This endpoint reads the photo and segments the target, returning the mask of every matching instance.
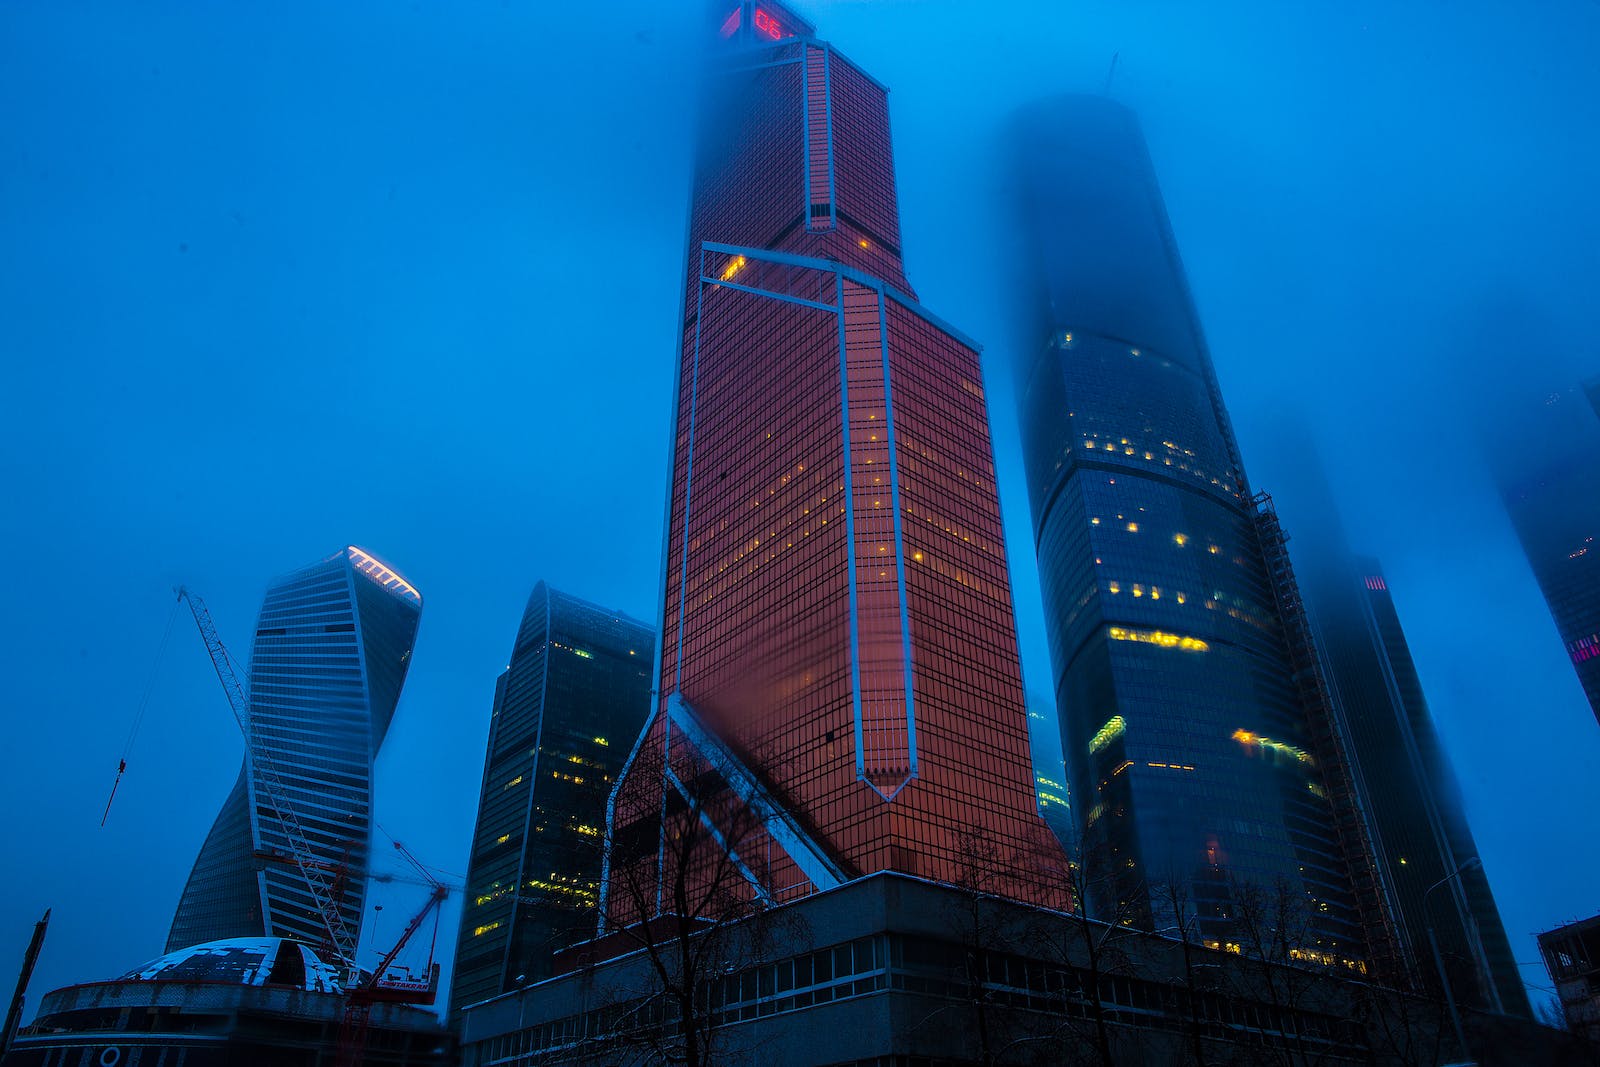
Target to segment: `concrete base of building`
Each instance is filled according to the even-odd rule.
[[[120,980],[72,985],[45,995],[34,1023],[20,1030],[0,1062],[0,1067],[218,1067],[240,1065],[271,1065],[275,1067],[332,1067],[338,1061],[347,999],[344,993],[280,985],[204,980]],[[358,1062],[375,1067],[447,1067],[455,1062],[455,1041],[434,1012],[405,1004],[372,1004]]]
[[[708,978],[699,984],[688,1027],[650,950],[636,949],[464,1009],[460,1016],[463,1067],[682,1062],[687,1029],[704,1039],[699,1062],[773,1067],[1004,1064],[1438,1064],[1469,1060],[1489,1064],[1592,1064],[1589,1047],[1570,1035],[1508,1017],[1473,1015],[1466,1020],[1468,1050],[1458,1049],[1444,1005],[1321,970],[1272,963],[886,872],[690,937],[716,939]]]

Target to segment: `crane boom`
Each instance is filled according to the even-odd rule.
[[[309,891],[328,935],[330,947],[353,972],[356,966],[356,939],[346,923],[328,872],[329,865],[313,852],[273,765],[272,759],[259,747],[247,693],[202,599],[184,587],[179,587],[177,597],[188,604],[245,741],[246,759],[254,774],[256,792],[261,793],[277,818],[288,844],[288,851]]]

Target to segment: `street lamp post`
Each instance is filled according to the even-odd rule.
[[[1481,867],[1481,861],[1476,857],[1471,857],[1462,863],[1454,870],[1428,888],[1422,896],[1422,908],[1428,940],[1444,994],[1457,1040],[1463,1056],[1470,1060],[1470,1055],[1450,981],[1444,967],[1428,907],[1430,894],[1466,872]]]

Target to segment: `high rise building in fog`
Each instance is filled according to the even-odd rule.
[[[1243,910],[1280,889],[1308,914],[1295,953],[1363,969],[1371,942],[1387,927],[1328,713],[1317,694],[1314,653],[1286,610],[1299,602],[1269,502],[1252,498],[1137,119],[1127,109],[1101,97],[1071,97],[1032,107],[1019,124],[1023,227],[1030,247],[1024,261],[1024,324],[1034,345],[1021,368],[1022,431],[1040,574],[1074,807],[1083,843],[1091,914],[1166,926],[1185,912],[1208,943],[1239,943]]]
[[[1484,869],[1465,816],[1455,775],[1437,733],[1386,577],[1376,560],[1353,555],[1344,537],[1339,513],[1313,456],[1296,465],[1299,471],[1294,558],[1310,607],[1378,859],[1398,924],[1405,965],[1414,983],[1437,993],[1439,980],[1427,937],[1432,926],[1453,992],[1460,1002],[1482,1009],[1530,1015],[1528,999]]]
[[[1038,815],[983,380],[976,345],[919,305],[904,278],[886,90],[781,4],[730,2],[716,9],[721,51],[707,88],[691,209],[665,552],[658,705],[648,732],[617,795],[612,875],[659,871],[663,793],[677,804],[688,776],[726,784],[714,810],[737,819],[738,809],[762,811],[762,832],[740,852],[741,873],[756,897],[782,902],[884,869],[940,879],[955,878],[973,835],[1004,856],[1047,854],[1056,847]],[[659,903],[611,892],[609,915],[621,924],[658,910]]]
[[[550,976],[553,952],[594,935],[606,801],[617,773],[649,714],[656,638],[652,627],[554,590],[541,581],[528,599],[507,668],[497,682],[452,985],[452,1010]]]
[[[372,554],[353,546],[271,583],[257,620],[248,675],[250,713],[258,763],[268,760],[315,859],[326,866],[345,927],[358,933],[363,917],[371,836],[373,762],[393,717],[410,660],[423,602],[416,588]],[[260,794],[254,765],[247,762],[204,844],[185,887],[167,941],[168,952],[224,938],[273,936],[325,945],[329,939],[321,913],[292,858],[289,838],[272,804]]]
[[[1508,512],[1591,709],[1600,720],[1600,392],[1600,381],[1578,389],[1567,389],[1548,396],[1534,418],[1514,418],[1522,436],[1498,443],[1491,458]]]

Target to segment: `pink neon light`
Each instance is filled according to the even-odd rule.
[[[727,18],[720,28],[719,33],[722,38],[727,38],[732,36],[738,29],[741,23],[741,8],[736,8]]]
[[[755,28],[771,40],[778,40],[787,35],[780,23],[769,13],[763,9],[757,8],[754,17]]]

